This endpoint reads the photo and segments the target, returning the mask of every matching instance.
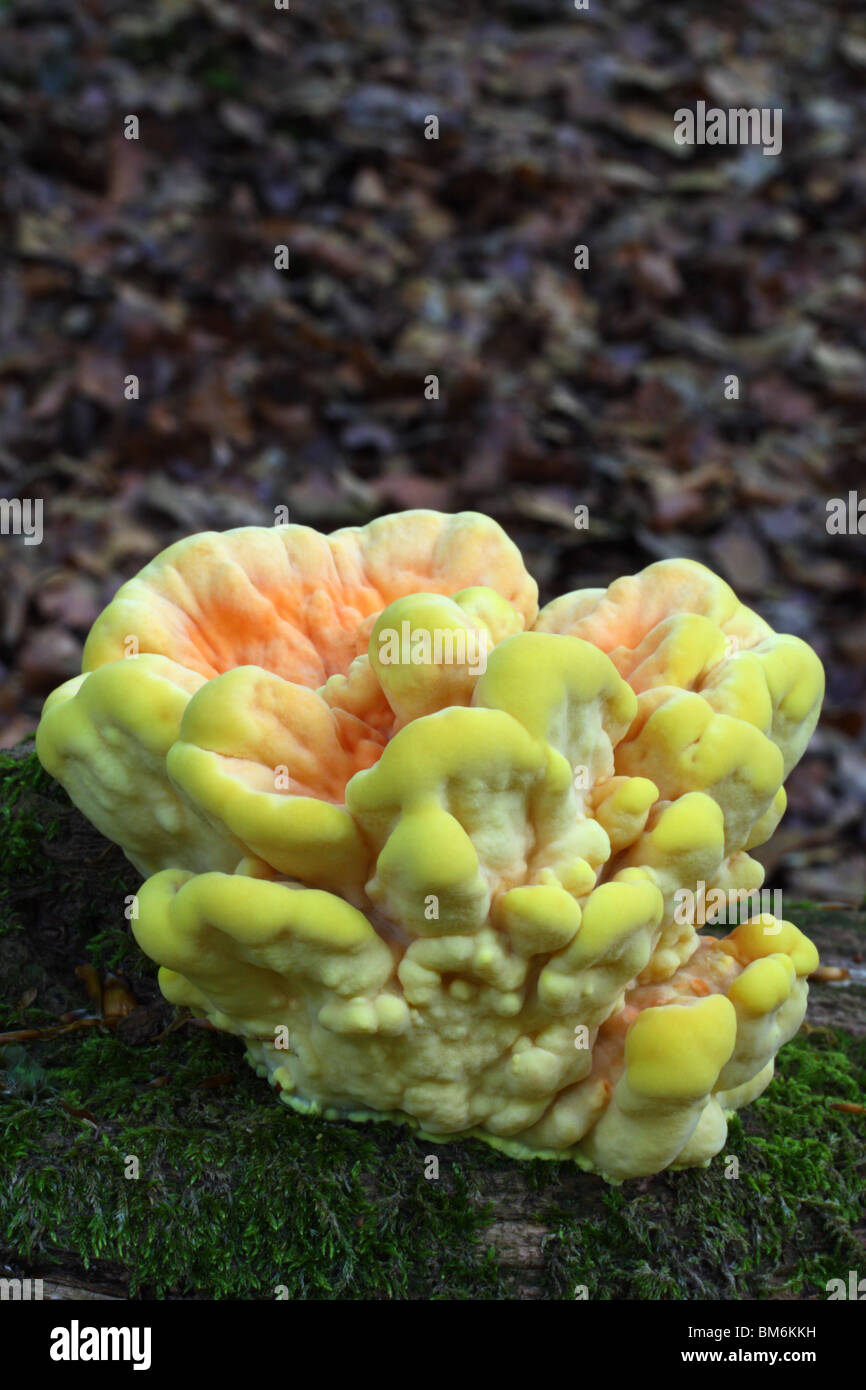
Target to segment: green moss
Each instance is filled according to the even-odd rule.
[[[866,1079],[866,1040],[833,1034],[799,1034],[780,1054],[777,1076],[765,1095],[732,1120],[724,1152],[709,1168],[667,1174],[647,1182],[630,1182],[605,1194],[601,1219],[582,1220],[576,1213],[552,1207],[544,1214],[553,1231],[546,1244],[548,1294],[555,1297],[573,1297],[576,1285],[586,1284],[590,1298],[753,1299],[798,1295],[823,1297],[826,1281],[862,1263],[862,1247],[854,1232],[863,1221],[864,1117],[830,1109],[830,1101],[862,1101]],[[738,1176],[725,1177],[727,1155],[738,1159]]]
[[[61,922],[70,926],[74,936],[101,942],[107,949],[106,931],[112,934],[115,954],[122,940],[125,953],[131,949],[130,937],[123,927],[124,896],[134,891],[139,878],[119,849],[106,842],[80,817],[63,788],[42,769],[35,753],[21,746],[0,756],[0,939]],[[0,954],[0,999],[8,961]],[[13,965],[18,968],[18,956],[12,956]],[[37,951],[35,958],[38,964],[43,954]]]
[[[45,801],[69,804],[66,795],[41,767],[34,752],[24,756],[14,753],[0,753],[0,896],[9,892],[9,885],[16,876],[25,873],[33,874],[39,855],[39,846],[57,836],[58,817],[45,814]]]
[[[88,960],[102,973],[132,970],[135,965],[141,966],[141,954],[129,931],[117,923],[113,923],[98,930],[88,937],[85,948]],[[124,885],[119,885],[122,893]]]
[[[514,1293],[515,1277],[488,1247],[490,1177],[506,1170],[514,1191],[546,1193],[543,1292],[549,1298],[573,1298],[576,1285],[586,1284],[591,1298],[737,1299],[820,1293],[828,1279],[856,1266],[862,1251],[852,1233],[862,1218],[862,1117],[831,1110],[828,1102],[862,1096],[866,1044],[840,1036],[802,1035],[787,1047],[776,1083],[731,1129],[725,1153],[739,1158],[739,1177],[725,1178],[725,1163],[607,1189],[598,1180],[581,1178],[596,1198],[590,1206],[550,1203],[551,1192],[573,1188],[575,1171],[566,1164],[507,1164],[477,1143],[441,1146],[439,1181],[424,1178],[426,1145],[380,1125],[351,1126],[293,1115],[280,1105],[245,1065],[237,1041],[187,1026],[148,1046],[131,1048],[107,1033],[56,1039],[7,1065],[11,1088],[0,1106],[0,1146],[13,1173],[0,1192],[0,1225],[6,1249],[44,1268],[78,1250],[84,1268],[106,1259],[130,1269],[132,1293],[267,1299],[282,1285],[291,1298],[449,1297],[502,1298]],[[128,1155],[138,1157],[139,1178],[123,1176]],[[227,1075],[231,1083],[214,1089],[203,1083]]]
[[[13,1172],[0,1193],[0,1229],[22,1260],[51,1264],[63,1251],[78,1250],[85,1268],[101,1258],[119,1262],[132,1270],[131,1292],[209,1297],[267,1298],[284,1285],[290,1298],[447,1297],[485,1298],[503,1293],[500,1275],[477,1236],[487,1221],[471,1164],[443,1159],[439,1181],[424,1178],[424,1147],[398,1144],[378,1126],[339,1126],[287,1114],[244,1064],[236,1042],[186,1027],[147,1049],[129,1049],[112,1037],[86,1036],[76,1043],[72,1058],[67,1039],[46,1043],[40,1053],[52,1089],[13,1091],[0,1107],[0,1144]],[[233,1083],[214,1090],[203,1084],[215,1075],[230,1074]],[[138,1158],[139,1178],[124,1176],[129,1155]],[[169,1075],[168,1083],[149,1087],[152,1078]]]

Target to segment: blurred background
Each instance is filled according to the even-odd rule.
[[[0,745],[11,746],[33,732],[45,694],[79,669],[82,639],[118,585],[174,539],[202,529],[273,523],[275,506],[288,506],[291,520],[329,530],[402,508],[477,509],[496,517],[521,548],[546,600],[571,588],[602,585],[664,556],[689,555],[711,566],[777,629],[805,637],[825,662],[829,686],[821,728],[789,784],[790,813],[763,852],[769,884],[798,896],[860,902],[866,885],[866,536],[828,534],[827,501],[866,487],[866,13],[856,1],[764,0],[707,7],[703,0],[592,0],[579,12],[570,0],[293,0],[287,12],[264,0],[0,1],[0,496],[44,500],[43,543],[0,535]],[[710,106],[783,108],[783,151],[769,158],[756,146],[677,146],[672,113],[702,99]],[[289,247],[289,270],[274,268],[275,246]],[[574,507],[589,507],[589,529],[575,529]],[[739,400],[724,397],[728,375],[739,376]],[[576,245],[588,247],[588,268],[574,269]],[[439,399],[424,398],[428,375],[438,376]],[[124,138],[127,116],[138,117],[139,139]],[[128,376],[138,377],[139,399],[125,398]]]

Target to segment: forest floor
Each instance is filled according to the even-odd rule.
[[[577,12],[566,0],[336,0],[277,11],[270,0],[0,1],[0,494],[45,503],[41,544],[0,536],[0,747],[0,898],[0,1265],[103,1297],[268,1298],[281,1285],[294,1297],[571,1298],[580,1285],[594,1298],[824,1298],[827,1280],[864,1266],[866,759],[866,579],[862,534],[828,530],[828,503],[862,487],[866,469],[866,14],[851,0],[745,0],[733,6],[613,0]],[[727,1147],[740,1175],[726,1178],[726,1162],[613,1188],[565,1163],[513,1163],[476,1142],[432,1147],[388,1125],[341,1125],[287,1113],[245,1064],[239,1042],[174,1017],[117,906],[139,883],[121,852],[100,839],[36,765],[28,742],[46,694],[79,669],[85,633],[119,585],[170,542],[196,531],[274,522],[275,508],[324,531],[417,506],[487,512],[517,541],[545,600],[682,554],[709,564],[775,627],[811,642],[827,668],[827,700],[812,744],[788,782],[789,814],[759,857],[791,916],[846,975],[813,983],[806,1025],[784,1051],[769,1091],[732,1123]],[[783,109],[783,151],[675,144],[673,112],[697,103]]]

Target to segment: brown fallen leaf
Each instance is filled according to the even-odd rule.
[[[846,1113],[855,1114],[866,1114],[866,1106],[850,1102],[830,1102],[830,1108]]]
[[[199,1083],[202,1088],[212,1089],[232,1084],[235,1079],[234,1073],[229,1072],[217,1074],[204,1079]]]
[[[75,971],[76,975],[83,983],[86,989],[88,998],[95,1009],[101,1016],[103,1011],[102,994],[102,988],[98,973],[92,964],[87,963],[77,966]]]
[[[850,978],[850,973],[848,969],[843,967],[827,966],[820,966],[808,977],[810,981],[823,982],[832,982],[844,980]]]
[[[126,979],[122,975],[108,974],[102,986],[102,1012],[106,1020],[117,1020],[122,1019],[134,1012],[138,1007],[138,1002],[132,992]]]
[[[75,1117],[86,1120],[95,1126],[99,1123],[96,1118],[89,1110],[72,1106],[60,1098],[59,1104],[66,1112]]]
[[[726,527],[709,541],[708,548],[717,568],[730,582],[739,584],[739,591],[751,596],[766,593],[772,579],[773,569],[767,555],[766,547],[754,536],[749,528],[736,521]]]
[[[19,654],[18,665],[25,689],[29,692],[39,693],[79,673],[81,658],[81,644],[72,634],[55,624],[50,624],[30,634]]]
[[[87,632],[100,611],[100,605],[97,587],[92,579],[83,575],[78,575],[70,569],[55,571],[36,586],[35,601],[38,609],[48,620],[78,631]]]
[[[106,1027],[106,1022],[100,1018],[86,1017],[70,1022],[37,1029],[26,1029],[13,1031],[0,1034],[0,1044],[48,1039],[69,1032],[97,1026]]]

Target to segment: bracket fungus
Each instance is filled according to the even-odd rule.
[[[406,1120],[431,1139],[477,1136],[515,1156],[567,1157],[613,1181],[706,1162],[724,1146],[728,1114],[762,1092],[772,1078],[775,1054],[801,1024],[816,950],[794,925],[759,912],[720,940],[703,930],[705,914],[680,912],[681,897],[699,887],[755,893],[764,873],[749,851],[769,838],[785,809],[783,780],[802,754],[819,715],[824,673],[813,651],[797,637],[776,634],[714,574],[693,560],[663,560],[604,589],[577,590],[537,610],[537,588],[512,541],[486,516],[410,511],[324,536],[297,524],[197,535],[171,546],[117,592],[88,635],[81,674],[48,697],[36,738],[39,757],[81,810],[145,874],[134,935],[159,966],[164,995],[245,1040],[249,1061],[294,1109],[336,1117]]]

